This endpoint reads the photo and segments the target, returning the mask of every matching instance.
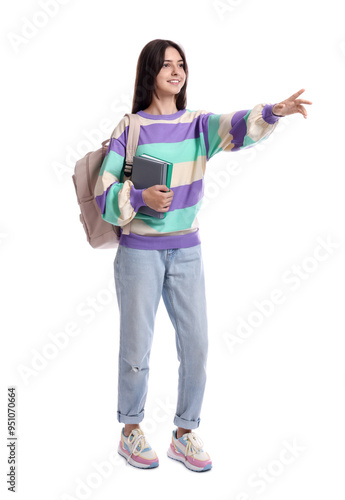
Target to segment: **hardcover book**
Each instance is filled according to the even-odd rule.
[[[131,179],[136,189],[142,189],[150,187],[154,185],[165,185],[170,189],[171,178],[172,174],[173,163],[145,154],[133,157],[133,166]],[[159,212],[145,205],[139,208],[138,212],[147,215],[153,216],[159,218],[163,218],[166,216],[166,212]]]

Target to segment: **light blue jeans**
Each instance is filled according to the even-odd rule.
[[[179,362],[178,381],[178,397],[174,424],[179,427],[193,429],[199,427],[201,410],[206,380],[206,368],[208,344],[207,319],[204,273],[201,244],[192,247],[163,250],[151,250],[135,249],[119,245],[114,262],[115,285],[120,317],[120,334],[118,388],[118,406],[117,417],[119,422],[137,424],[144,419],[144,408],[148,389],[149,361],[153,337],[155,318],[161,295],[175,331],[177,354]]]

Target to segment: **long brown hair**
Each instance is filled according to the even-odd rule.
[[[140,53],[137,64],[136,76],[132,106],[132,113],[136,113],[140,110],[146,109],[151,104],[153,92],[158,99],[155,89],[155,80],[163,65],[166,48],[171,46],[177,50],[180,54],[184,64],[185,78],[185,83],[176,97],[176,106],[178,110],[185,109],[187,100],[186,94],[188,75],[188,68],[184,52],[178,44],[170,40],[159,39],[155,39],[146,44]]]

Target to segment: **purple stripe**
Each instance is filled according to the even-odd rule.
[[[161,143],[175,143],[182,142],[187,139],[196,139],[200,138],[200,134],[203,133],[206,145],[206,151],[208,151],[208,142],[207,125],[208,117],[215,113],[209,113],[205,114],[202,114],[193,119],[193,121],[188,123],[155,123],[146,125],[140,127],[140,132],[138,146],[141,145]],[[117,139],[113,138],[109,142],[107,154],[111,149],[125,158],[126,152],[126,146],[129,126],[127,126],[123,132]],[[163,115],[152,115],[155,116],[160,117]],[[156,118],[160,120],[164,118]]]
[[[198,227],[196,231],[182,235],[156,236],[144,236],[131,233],[129,235],[125,235],[122,233],[118,244],[131,248],[146,250],[160,250],[178,248],[185,248],[194,246],[201,243]]]
[[[126,156],[126,149],[124,145],[118,140],[120,139],[111,138],[110,142],[109,142],[107,154],[108,154],[110,150],[115,152],[121,156],[124,157]]]
[[[203,195],[204,191],[204,179],[200,179],[189,184],[173,187],[171,188],[174,194],[172,202],[170,206],[169,211],[171,211],[192,206],[199,202]]]
[[[102,216],[105,212],[106,200],[106,197],[109,191],[113,184],[120,184],[118,183],[120,182],[116,181],[110,185],[102,194],[95,197],[97,204],[101,210]]]
[[[126,126],[126,127],[123,132],[120,136],[116,138],[112,137],[109,142],[108,147],[107,154],[110,150],[110,149],[114,151],[124,157],[125,157],[126,153],[126,147],[128,135],[129,126]]]
[[[168,124],[170,123],[158,123],[142,126],[140,132],[139,145],[142,145],[158,143],[175,143],[182,142],[187,139],[199,139],[200,135],[203,131],[202,126],[202,121],[195,118],[192,122],[186,123]],[[199,115],[200,118],[206,115]]]
[[[231,129],[229,132],[233,137],[231,143],[237,145],[231,150],[234,151],[242,146],[243,146],[244,139],[247,132],[247,126],[244,117],[248,112],[250,110],[242,110],[235,113],[232,118],[231,123]]]
[[[241,146],[234,146],[231,150],[231,152],[233,152],[237,151],[241,149]],[[257,145],[255,144],[257,143],[253,143],[253,144],[248,145],[247,144],[246,149],[249,149]]]

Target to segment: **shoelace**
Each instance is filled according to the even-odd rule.
[[[133,441],[130,442],[128,439],[128,442],[132,448],[131,454],[127,457],[126,462],[126,466],[128,462],[132,455],[138,456],[142,450],[145,446],[146,442],[145,435],[142,433],[137,433],[137,434]],[[139,446],[139,450],[137,450],[138,444]]]
[[[202,451],[203,449],[203,442],[200,437],[196,434],[192,432],[187,434],[186,433],[187,441],[185,452],[186,457],[189,453],[192,457],[193,456],[197,453]]]

